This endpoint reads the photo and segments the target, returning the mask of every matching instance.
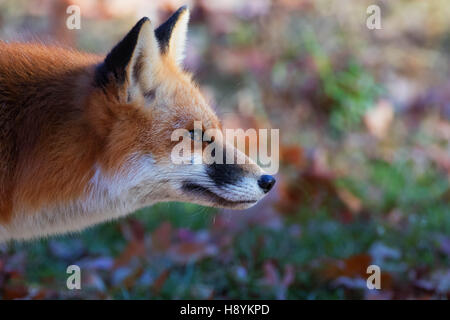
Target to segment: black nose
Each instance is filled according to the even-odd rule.
[[[275,178],[269,175],[262,175],[258,181],[258,184],[265,193],[269,192],[275,183],[276,182]]]

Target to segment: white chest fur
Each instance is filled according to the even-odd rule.
[[[99,167],[86,187],[88,191],[86,196],[70,203],[58,204],[42,209],[38,212],[28,212],[24,209],[18,209],[13,219],[9,224],[4,226],[0,225],[0,242],[12,239],[28,239],[48,235],[79,231],[89,226],[105,221],[112,220],[130,213],[140,208],[151,204],[160,200],[161,184],[161,176],[155,168],[153,159],[149,157],[131,157],[122,170],[113,176],[106,176]]]

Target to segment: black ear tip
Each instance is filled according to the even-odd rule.
[[[146,22],[151,20],[147,17],[144,17],[142,18],[138,21],[136,25],[141,26]]]
[[[111,74],[114,75],[119,82],[123,82],[125,78],[125,71],[130,61],[137,43],[140,31],[145,23],[151,20],[147,17],[142,17],[128,33],[110,52],[105,59],[104,62],[97,67],[95,77],[95,84],[103,88],[108,82]]]
[[[180,13],[185,11],[188,10],[188,6],[186,5],[184,5],[177,10],[179,13],[180,11]]]

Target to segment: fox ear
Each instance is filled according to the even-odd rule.
[[[160,57],[159,46],[153,28],[149,19],[144,16],[129,32],[110,52],[105,59],[103,63],[98,66],[96,72],[96,83],[103,88],[108,82],[113,81],[122,89],[127,96],[128,101],[134,96],[136,91],[149,86],[144,82],[150,80],[148,74],[152,69],[158,65]]]
[[[160,46],[161,54],[163,55],[167,55],[170,57],[179,65],[181,64],[184,57],[185,46],[189,17],[189,11],[187,6],[183,6],[176,11],[169,19],[162,24],[155,30],[155,34],[158,40]]]

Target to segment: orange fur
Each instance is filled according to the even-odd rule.
[[[102,142],[83,118],[83,102],[89,89],[89,83],[92,73],[92,65],[99,61],[99,57],[54,47],[46,47],[41,45],[15,44],[0,43],[0,144],[0,189],[0,220],[6,221],[10,220],[13,207],[27,207],[35,209],[51,202],[62,201],[82,193],[85,182],[89,177],[91,168]]]
[[[165,80],[161,85],[167,93],[174,93],[173,99],[176,110],[169,115],[158,115],[165,118],[165,126],[159,126],[156,133],[152,128],[152,114],[138,105],[123,103],[117,95],[114,83],[109,88],[107,94],[92,87],[93,66],[103,59],[97,56],[59,48],[33,44],[12,44],[0,43],[0,121],[1,125],[0,140],[1,153],[0,158],[0,219],[5,222],[11,218],[12,206],[18,206],[34,211],[52,203],[67,202],[81,196],[86,190],[86,184],[92,178],[94,164],[99,161],[109,173],[119,169],[129,155],[135,152],[145,153],[150,150],[155,157],[167,156],[175,143],[169,140],[175,122],[181,127],[192,128],[194,119],[202,120],[212,128],[219,127],[219,122],[212,113],[208,112],[197,88],[191,85],[189,76],[177,68],[170,59],[163,59],[166,67],[160,77]],[[198,112],[190,108],[192,98],[197,100]]]

